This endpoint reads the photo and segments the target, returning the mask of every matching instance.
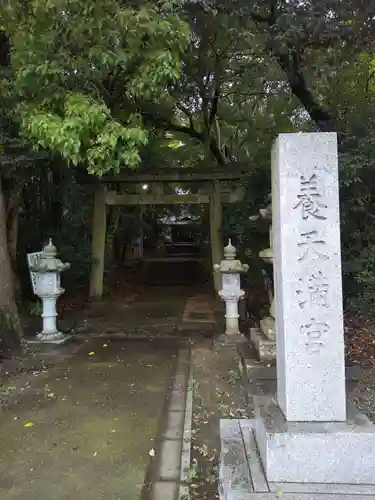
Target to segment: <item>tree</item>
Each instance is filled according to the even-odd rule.
[[[23,182],[33,173],[26,168],[37,159],[31,152],[27,141],[43,154],[61,155],[66,163],[85,167],[89,173],[100,175],[110,170],[117,171],[124,166],[135,167],[140,163],[140,150],[148,141],[148,131],[144,126],[136,104],[139,98],[155,99],[179,73],[180,55],[189,39],[189,29],[178,16],[178,1],[159,1],[152,4],[131,2],[90,0],[84,3],[67,1],[39,1],[30,3],[17,0],[13,2],[2,1],[0,35],[1,103],[1,128],[3,152],[1,156],[0,189],[0,327],[2,338],[19,343],[22,333],[16,305],[11,254],[14,258],[14,237],[10,238],[7,211],[16,219]],[[14,165],[21,166],[23,174],[14,175]],[[4,192],[4,187],[11,187],[11,197]],[[20,128],[26,141],[17,135]],[[9,176],[11,166],[13,174]]]
[[[117,171],[123,166],[135,167],[140,163],[139,149],[147,143],[148,132],[143,125],[136,103],[139,98],[155,99],[179,75],[180,55],[188,40],[188,28],[177,15],[178,2],[172,0],[132,6],[132,2],[89,0],[83,4],[79,2],[42,0],[34,3],[9,2],[4,9],[4,26],[12,44],[12,67],[15,77],[14,88],[19,98],[18,110],[24,133],[35,145],[60,153],[69,163],[84,165],[90,173],[101,175],[108,170]]]
[[[222,165],[236,157],[240,148],[236,147],[229,148],[229,142],[233,142],[232,134],[224,134],[230,130],[225,126],[228,119],[233,122],[231,115],[240,113],[241,106],[250,109],[265,94],[262,83],[265,74],[260,71],[259,58],[260,53],[259,42],[251,29],[251,21],[241,25],[236,14],[230,16],[205,7],[199,2],[186,1],[184,9],[184,15],[192,33],[191,42],[182,59],[181,77],[171,88],[169,96],[161,100],[151,109],[148,105],[144,110],[144,116],[157,126],[175,133],[179,133],[201,145],[205,162],[215,162]],[[246,127],[247,119],[237,116],[236,124],[231,132],[242,122]]]
[[[22,337],[22,332],[15,300],[14,282],[10,257],[7,241],[6,213],[5,200],[3,194],[1,176],[0,177],[0,255],[1,277],[0,306],[0,337],[3,342],[3,347],[7,348],[15,344],[19,344]]]
[[[22,188],[22,181],[20,181],[20,169],[30,165],[33,156],[24,141],[20,140],[12,119],[11,101],[9,92],[10,74],[10,46],[9,41],[5,33],[0,31],[0,79],[1,83],[0,98],[0,203],[0,336],[3,350],[21,344],[22,332],[16,300],[17,285],[16,274],[16,254],[18,217]]]
[[[356,0],[323,0],[319,2],[292,0],[267,0],[266,2],[239,0],[232,2],[203,0],[200,4],[206,9],[229,14],[234,12],[242,19],[251,19],[257,32],[261,35],[265,54],[272,60],[276,61],[283,72],[292,93],[300,102],[320,131],[337,131],[343,133],[339,116],[326,100],[321,87],[316,89],[316,80],[323,79],[332,86],[340,71],[352,63],[359,53],[373,53],[375,38],[375,24],[374,7],[372,2],[363,2]],[[316,60],[318,54],[318,65]]]
[[[325,110],[317,111],[317,104],[306,100],[306,94],[319,103],[327,101],[328,93],[333,87],[328,78],[338,78],[340,71],[346,71],[348,64],[352,62],[354,48],[350,51],[336,40],[332,44],[328,55],[322,47],[329,31],[341,29],[340,18],[328,26],[322,10],[307,9],[308,1],[303,8],[297,3],[290,1],[284,11],[279,1],[274,23],[271,27],[267,24],[268,11],[261,2],[191,1],[187,0],[183,11],[192,33],[192,39],[188,49],[183,55],[181,77],[175,85],[166,99],[160,99],[154,108],[146,107],[144,116],[158,127],[182,134],[200,143],[205,151],[207,160],[213,159],[220,164],[246,157],[245,149],[252,150],[251,143],[256,135],[249,133],[253,125],[263,121],[268,127],[273,120],[277,131],[289,131],[311,126],[307,112],[303,113],[302,106],[310,113],[310,117],[323,131],[335,126],[333,118],[330,126],[320,122]],[[298,68],[299,76],[286,74],[286,66],[281,64],[283,57],[291,57],[296,43],[301,54]],[[301,41],[295,37],[301,30],[304,34],[310,28],[316,35],[315,44],[303,50]],[[332,116],[341,115],[334,107],[330,112]],[[315,26],[319,23],[323,25],[318,33]],[[312,80],[312,87],[302,89],[298,85],[309,86]]]
[[[370,216],[367,197],[361,194],[362,166],[371,169],[372,138],[370,134],[374,76],[373,50],[374,22],[371,4],[352,0],[324,0],[320,2],[271,0],[260,2],[256,0],[191,0],[148,3],[141,0],[90,0],[83,5],[66,0],[38,0],[30,4],[18,0],[5,3],[2,11],[5,34],[12,46],[12,73],[8,75],[9,91],[13,100],[10,106],[20,119],[22,131],[33,144],[62,156],[66,161],[99,176],[110,169],[116,172],[122,167],[166,165],[179,168],[205,163],[222,165],[235,161],[248,164],[251,177],[243,180],[249,191],[245,203],[229,216],[229,227],[238,226],[238,217],[245,222],[248,207],[264,197],[268,191],[269,149],[278,132],[317,130],[338,130],[341,142],[340,147],[346,193],[354,204],[363,199],[362,209]],[[343,218],[345,231],[353,235],[353,211],[349,209]],[[360,145],[366,149],[366,155],[351,152]],[[362,123],[365,116],[370,126],[367,131]]]

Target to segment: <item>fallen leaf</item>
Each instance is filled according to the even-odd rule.
[[[103,348],[109,347],[108,346],[108,344],[103,344]]]
[[[95,355],[95,352],[93,351],[92,350],[89,354],[89,356],[91,356]]]
[[[24,425],[24,427],[29,428],[34,426],[35,424],[32,422],[25,422]]]

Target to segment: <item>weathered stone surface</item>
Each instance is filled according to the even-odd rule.
[[[268,316],[263,318],[260,320],[260,327],[262,331],[266,338],[272,341],[275,341],[276,339],[275,323],[274,318],[270,317],[272,316]]]
[[[258,328],[250,328],[250,338],[254,346],[260,361],[271,361],[276,359],[276,341],[267,338],[262,331]]]
[[[254,491],[252,485],[240,426],[238,420],[229,420],[225,419],[220,421],[221,448],[219,479],[219,487],[220,497],[227,499],[227,493],[231,491],[231,498],[245,498],[248,493]]]
[[[221,500],[275,500],[279,499],[292,500],[344,500],[375,499],[375,485],[365,484],[355,484],[343,483],[339,484],[329,483],[300,483],[268,482],[265,476],[261,461],[257,449],[254,444],[253,435],[255,424],[255,420],[229,420],[223,419],[220,423],[220,431],[222,446],[228,456],[236,454],[242,458],[237,461],[234,469],[237,475],[236,486],[247,481],[249,470],[252,486],[246,491],[240,491],[237,487],[233,487],[231,482],[222,481],[219,490]],[[238,449],[238,439],[235,426],[238,422],[242,433],[248,471],[240,469],[243,462],[243,452]],[[232,461],[228,462],[222,453],[220,462],[221,477],[230,477],[233,472]],[[313,426],[322,426],[322,423],[314,423]],[[316,461],[311,459],[312,465],[315,465]],[[294,422],[293,426],[299,425]]]
[[[346,415],[341,270],[337,148],[336,133],[312,133],[308,134],[281,134],[275,143],[272,156],[274,263],[276,310],[278,402],[288,421],[345,421]]]
[[[365,500],[375,500],[375,495],[361,496],[350,494],[337,495],[335,494],[325,494],[323,495],[319,493],[282,493],[278,492],[276,493],[250,493],[245,497],[231,497],[231,500],[298,500]]]
[[[67,343],[74,338],[72,336],[61,334],[60,335],[60,336],[56,338],[43,338],[38,337],[27,339],[27,343],[30,344],[49,344],[62,345]]]
[[[324,483],[375,484],[375,426],[362,414],[352,407],[348,406],[348,417],[346,422],[287,422],[275,400],[271,397],[260,397],[254,396],[256,414],[255,429],[258,447],[267,479],[272,482],[313,483]]]
[[[340,495],[357,495],[357,499],[365,497],[366,499],[368,495],[375,495],[375,485],[364,485],[342,484],[336,484],[306,483],[302,484],[294,483],[271,483],[268,484],[271,491],[277,493],[313,493],[323,495],[329,494]]]

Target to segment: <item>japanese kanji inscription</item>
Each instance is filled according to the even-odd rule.
[[[324,322],[320,322],[315,318],[310,318],[308,322],[301,325],[300,330],[303,337],[309,353],[314,354],[319,354],[324,346],[325,337],[329,330],[329,325]]]
[[[312,174],[309,178],[302,175],[300,177],[300,190],[298,196],[297,194],[298,201],[292,209],[301,209],[302,219],[306,221],[310,217],[322,220],[325,220],[324,209],[328,207],[321,201],[322,195],[317,185],[317,174]]]
[[[323,253],[324,245],[325,247],[326,243],[324,239],[320,237],[318,231],[312,230],[313,231],[303,232],[300,234],[300,238],[297,244],[301,251],[298,260],[302,261],[309,257],[317,258],[326,260],[330,257]]]
[[[317,270],[306,278],[299,278],[296,292],[298,300],[298,305],[302,310],[307,305],[311,306],[329,308],[329,299],[328,295],[329,289],[329,285],[328,280],[322,271]]]

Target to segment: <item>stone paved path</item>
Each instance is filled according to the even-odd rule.
[[[11,398],[8,405],[0,414],[0,499],[5,500],[27,499],[32,500],[78,500],[121,499],[137,500],[142,493],[146,471],[155,459],[148,453],[153,449],[165,406],[166,395],[173,383],[178,346],[177,342],[113,341],[99,339],[89,341],[72,357],[36,378],[29,388]]]
[[[207,335],[215,335],[215,326],[217,302],[211,293],[196,287],[154,287],[141,288],[129,300],[125,300],[121,297],[113,298],[92,304],[87,313],[85,331],[90,335],[94,334],[105,335],[111,334],[147,338],[153,336],[157,338],[189,338],[193,333],[208,332]]]

